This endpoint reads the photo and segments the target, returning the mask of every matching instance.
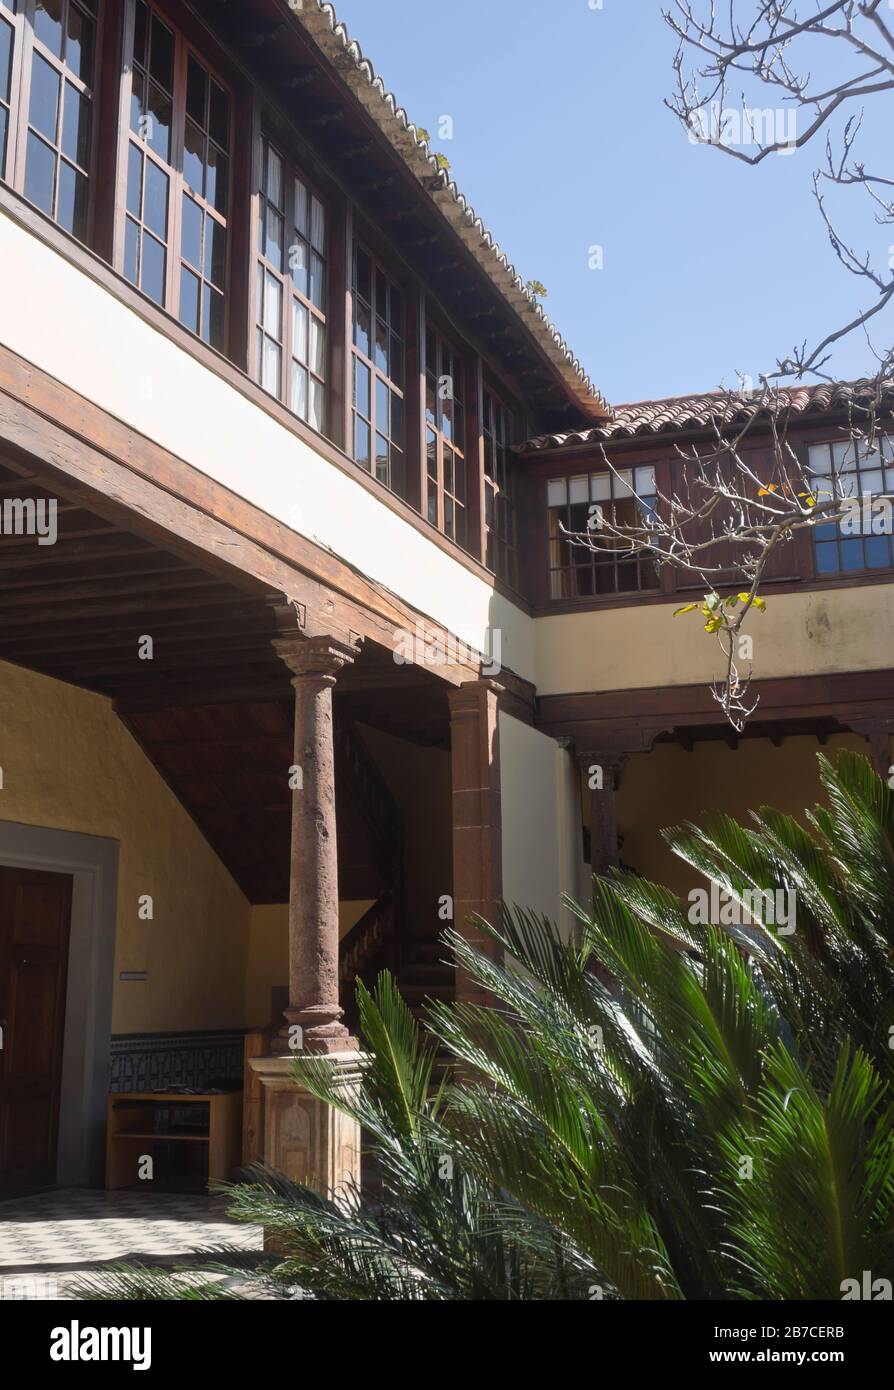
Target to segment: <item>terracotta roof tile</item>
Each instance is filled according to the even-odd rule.
[[[521,444],[516,452],[528,453],[700,430],[719,424],[730,427],[744,424],[756,414],[758,393],[746,394],[719,391],[638,402],[616,407],[607,420],[593,426],[538,437]],[[779,407],[791,416],[812,417],[864,407],[872,398],[876,383],[866,378],[854,381],[780,388],[774,395]],[[884,405],[889,413],[894,407],[894,381],[886,385]],[[761,413],[768,416],[771,407],[765,407]]]
[[[322,0],[305,0],[292,6],[294,14],[322,51],[326,55],[444,216],[455,229],[506,301],[560,373],[584,415],[591,417],[608,415],[609,406],[542,307],[472,207],[423,140],[356,41],[351,39],[345,25],[339,21],[333,5]]]

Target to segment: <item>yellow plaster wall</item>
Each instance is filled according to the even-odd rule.
[[[118,906],[112,1029],[116,1033],[235,1028],[244,1025],[244,990],[249,934],[249,903],[197,827],[103,697],[5,663],[0,663],[0,766],[3,772],[0,820],[109,837],[119,842]],[[139,920],[138,899],[147,893],[154,899],[153,921]],[[148,970],[146,982],[121,982],[120,971]]]
[[[719,740],[696,743],[690,753],[677,744],[656,744],[651,752],[632,756],[625,767],[618,796],[618,814],[622,861],[647,878],[664,883],[683,895],[703,880],[668,849],[660,834],[662,828],[688,820],[698,822],[708,810],[721,810],[747,825],[749,810],[768,805],[804,820],[804,811],[822,800],[816,753],[822,751],[833,761],[836,750],[845,747],[867,754],[866,741],[852,734],[832,735],[823,749],[812,736],[786,738],[778,749],[768,739],[743,739],[735,750]]]
[[[722,675],[722,658],[717,640],[705,634],[697,613],[672,617],[678,598],[671,603],[644,604],[535,619],[535,633],[538,694],[543,695],[708,683]],[[753,666],[756,679],[888,668],[894,658],[894,585],[882,584],[773,595],[771,585],[766,592],[767,612],[750,614],[744,630],[753,640]]]

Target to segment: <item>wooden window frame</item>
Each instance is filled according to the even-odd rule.
[[[514,590],[518,590],[521,582],[519,533],[520,515],[517,479],[511,465],[518,465],[512,451],[518,416],[506,400],[489,382],[484,382],[481,427],[484,442],[482,479],[484,551],[483,562],[488,570]],[[504,535],[495,523],[499,514],[501,498],[505,503],[509,524],[509,535]],[[501,440],[497,436],[495,411],[501,411],[506,418],[505,437]],[[490,439],[493,450],[494,468],[492,474],[487,471],[487,446]],[[499,479],[499,452],[503,455],[506,486]],[[505,552],[511,563],[501,570],[498,557]],[[488,493],[492,498],[492,521],[488,521]],[[494,556],[488,554],[492,536],[494,540]]]
[[[249,351],[254,380],[312,428],[327,436],[331,415],[330,397],[332,354],[332,332],[334,328],[332,270],[333,215],[329,200],[292,157],[283,153],[284,142],[265,127],[260,132],[254,225],[253,331]],[[262,220],[265,228],[269,205],[282,220],[282,266],[278,269],[266,252],[266,241],[262,244]],[[280,292],[280,338],[275,338],[264,321],[266,313],[265,287],[268,274],[278,283]],[[280,353],[278,390],[273,392],[263,381],[263,338],[275,340]],[[296,234],[307,246],[308,291],[297,287],[289,264]],[[293,300],[302,305],[307,316],[306,355],[304,362],[295,355],[293,336]],[[269,151],[281,161],[281,206],[271,205],[267,179]],[[292,362],[307,374],[306,414],[292,407]],[[295,193],[299,180],[308,194],[309,223],[306,233],[297,226]],[[311,366],[311,330],[315,322],[322,331],[322,363],[319,372]],[[315,303],[310,292],[314,256],[322,263],[322,307]],[[323,224],[322,250],[312,242],[314,201],[322,208]],[[319,423],[311,419],[311,382],[317,383],[322,396]]]
[[[801,533],[808,539],[812,577],[821,582],[830,581],[846,582],[890,575],[894,569],[894,540],[891,536],[877,537],[861,535],[853,537],[843,536],[840,531],[840,524],[833,522]],[[810,450],[823,448],[826,452],[830,468],[829,474],[814,474],[815,477],[854,477],[860,481],[866,474],[882,472],[884,483],[890,476],[893,486],[883,489],[882,495],[894,495],[894,429],[890,432],[879,431],[879,467],[867,467],[862,452],[862,441],[856,442],[839,434],[832,438],[817,438],[801,441],[803,452],[802,462],[806,473],[812,473]],[[867,543],[875,539],[887,540],[888,560],[885,565],[871,565],[867,563]],[[841,567],[843,552],[842,547],[846,544],[860,544],[863,562],[859,567],[847,569]],[[840,567],[833,569],[819,568],[819,548],[830,549],[834,545]],[[841,447],[855,451],[854,468],[836,468],[834,450]]]
[[[84,245],[92,244],[96,208],[100,97],[103,80],[103,51],[109,8],[105,0],[64,0],[62,15],[63,44],[68,42],[68,15],[72,7],[83,12],[93,25],[92,74],[89,86],[68,64],[67,59],[57,55],[38,38],[35,31],[36,0],[21,0],[18,11],[13,10],[13,0],[0,0],[1,22],[12,26],[12,40],[9,101],[1,101],[8,117],[4,149],[0,162],[0,177],[65,234]],[[42,130],[31,126],[30,107],[35,57],[43,60],[59,77],[59,98],[57,102],[55,135],[52,139]],[[52,152],[54,162],[52,212],[30,200],[26,192],[28,141],[32,129],[35,139]],[[90,126],[85,159],[81,162],[64,149],[65,97],[68,84],[88,102]],[[59,220],[60,170],[63,166],[74,171],[75,177],[85,179],[85,200],[82,227],[77,231]]]
[[[546,479],[547,538],[549,547],[547,592],[549,601],[558,603],[627,595],[635,596],[660,593],[662,589],[661,570],[656,567],[652,584],[643,582],[647,562],[644,556],[626,556],[621,552],[614,556],[608,553],[603,557],[581,546],[573,547],[552,531],[552,514],[563,506],[566,526],[570,529],[572,506],[585,506],[589,509],[624,501],[631,497],[649,499],[657,506],[660,485],[656,464],[631,461],[628,466],[620,465],[616,474],[605,468],[587,468],[572,474],[563,471]],[[577,584],[579,572],[590,576],[590,592],[554,593],[555,576],[559,576],[562,587],[571,577]],[[637,581],[636,587],[622,587],[619,566],[635,566]],[[565,492],[564,504],[551,504],[549,496],[552,485],[563,485]],[[651,471],[653,487],[649,492],[641,492],[637,473]],[[598,571],[612,572],[612,588],[597,589]],[[587,497],[572,501],[572,484],[586,483]],[[560,558],[566,549],[573,553],[567,563],[554,564],[554,547],[559,547]],[[626,494],[620,491],[628,472],[631,477]],[[602,480],[607,480],[608,495],[604,496],[606,488]]]
[[[170,144],[168,161],[131,127],[137,0],[128,0],[124,39],[124,59],[120,98],[118,177],[115,236],[115,268],[139,292],[213,350],[225,353],[229,345],[234,296],[241,291],[233,276],[235,224],[244,213],[235,195],[237,92],[199,42],[179,23],[177,14],[158,0],[143,0],[151,17],[154,13],[174,38],[173,72],[171,98]],[[185,179],[184,168],[189,60],[192,55],[214,83],[227,95],[229,106],[228,149],[218,146],[227,158],[226,213],[222,213]],[[129,221],[141,228],[141,238],[146,235],[145,208],[146,167],[149,160],[168,177],[167,237],[163,300],[162,304],[127,274],[126,228]],[[220,341],[214,344],[203,332],[203,304],[207,264],[204,243],[205,218],[210,218],[225,229],[226,250],[222,289],[224,299]],[[183,261],[183,200],[186,195],[200,208],[203,220],[202,267]],[[184,266],[200,280],[199,331],[195,331],[181,319],[181,273]],[[139,222],[128,209],[130,147],[139,151],[142,159],[141,214]],[[202,128],[203,137],[210,141],[210,123]],[[158,235],[150,230],[149,235],[160,242]]]
[[[470,491],[468,436],[468,408],[466,400],[466,383],[468,379],[467,355],[457,350],[452,339],[442,332],[436,321],[430,318],[425,323],[423,363],[425,378],[425,409],[423,446],[426,466],[423,470],[425,490],[421,511],[424,517],[443,534],[463,549],[468,550],[470,543]],[[459,405],[461,416],[459,428],[454,417],[449,437],[444,428],[444,414],[439,385],[445,375],[451,378],[454,402]],[[454,458],[454,480],[452,490],[446,486],[445,454],[449,448]],[[452,505],[453,525],[448,526],[448,498]],[[451,372],[444,373],[445,354],[449,354]],[[462,479],[462,498],[455,485],[458,478]],[[462,519],[462,536],[456,524],[459,515]],[[434,365],[430,360],[430,347],[434,350]]]
[[[358,465],[389,490],[405,500],[412,499],[414,488],[411,472],[413,457],[411,447],[416,428],[408,409],[411,379],[407,372],[413,367],[407,345],[414,298],[405,285],[392,274],[366,238],[358,234],[354,239],[351,262],[350,293],[351,305],[350,364],[350,393],[351,419],[347,451]],[[380,368],[375,359],[375,337],[379,311],[379,275],[386,281],[388,301],[386,323],[390,354],[393,349],[392,338],[397,336],[400,346],[402,367],[401,382]],[[369,416],[358,408],[356,383],[358,362],[370,373]],[[365,354],[357,344],[358,303],[368,306],[370,317],[369,343],[371,355]],[[361,250],[370,261],[370,300],[368,304],[358,294],[358,254]],[[369,464],[357,456],[357,426],[358,418],[369,426]],[[388,433],[382,434],[378,417],[379,382],[389,393]],[[387,480],[380,477],[377,463],[376,442],[379,435],[387,439],[388,447]],[[391,395],[396,395],[402,403],[402,422],[401,443],[396,443],[394,434]],[[402,299],[402,333],[394,334],[391,298],[394,289]],[[400,455],[403,472],[403,488],[394,486],[393,451]]]

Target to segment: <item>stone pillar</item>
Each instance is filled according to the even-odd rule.
[[[292,685],[295,691],[294,726],[294,764],[300,785],[293,790],[289,919],[289,1001],[276,1050],[331,1053],[354,1049],[356,1044],[340,1021],[343,1013],[339,1001],[339,910],[332,697],[336,674],[354,658],[350,649],[328,638],[296,641],[288,637],[274,640],[277,651],[293,673]],[[301,1048],[295,1049],[291,1029],[302,1029]]]
[[[476,914],[493,923],[502,897],[502,851],[498,700],[502,688],[492,680],[478,680],[449,691],[452,775],[454,924],[458,932],[484,952],[497,957],[497,948],[468,921]],[[492,998],[461,970],[457,970],[456,997],[466,1002],[492,1003]]]
[[[352,648],[330,638],[305,639],[290,633],[273,639],[275,649],[293,674],[295,697],[294,753],[289,918],[289,1000],[282,1029],[274,1041],[271,1056],[251,1059],[252,1069],[259,1075],[263,1088],[261,1151],[265,1162],[291,1178],[333,1191],[352,1173],[359,1178],[359,1126],[312,1096],[301,1084],[300,1068],[308,1056],[326,1055],[341,1084],[356,1085],[360,1064],[357,1042],[343,1025],[339,994],[339,943],[338,876],[332,711],[332,689],[337,673],[356,655]]]
[[[619,844],[616,797],[621,772],[626,761],[626,755],[615,751],[608,752],[591,751],[578,753],[578,761],[583,771],[590,798],[591,867],[593,874],[605,874],[610,867],[617,867],[619,863]]]

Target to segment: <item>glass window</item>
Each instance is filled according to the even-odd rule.
[[[147,0],[136,0],[133,51],[124,246],[124,274],[144,293],[179,318],[184,326],[221,352],[226,348],[228,244],[232,115],[230,95],[209,68]],[[174,129],[183,130],[180,151],[173,150]]]
[[[822,503],[836,497],[854,502],[848,514],[838,521],[817,525],[814,531],[815,561],[817,575],[863,572],[891,567],[894,563],[891,519],[894,508],[894,439],[880,436],[872,449],[862,440],[837,441],[809,446],[808,465],[818,502]]]
[[[498,397],[486,389],[483,398],[484,484],[486,551],[485,560],[487,568],[514,587],[518,587],[518,534],[515,469],[510,450],[515,439],[516,427],[513,415]]]
[[[607,519],[620,526],[644,525],[657,509],[657,492],[654,465],[549,480],[547,486],[549,541],[550,597],[554,599],[591,597],[605,594],[657,589],[659,582],[657,565],[648,553],[629,554],[622,539],[612,537],[598,528]],[[567,539],[566,532],[578,536],[595,533],[599,547],[598,552]]]
[[[304,179],[268,139],[264,140],[258,203],[258,243],[255,372],[259,383],[322,434],[326,424],[326,355],[327,217],[323,204]]]
[[[427,467],[425,513],[429,521],[450,538],[465,546],[467,542],[465,410],[464,401],[464,372],[462,360],[436,328],[430,324],[426,331],[425,354]]]
[[[92,136],[95,36],[98,6],[95,0],[0,0],[0,175],[20,189],[26,198],[79,240],[87,240]],[[14,89],[29,94],[17,116],[24,139],[18,143],[21,162],[18,168],[10,134],[16,113],[12,109]],[[31,24],[30,71],[18,84],[16,67],[24,50],[22,25]]]
[[[388,488],[406,499],[408,483],[406,463],[404,425],[405,335],[403,294],[364,246],[357,242],[354,251],[353,282],[353,389],[354,457]]]

